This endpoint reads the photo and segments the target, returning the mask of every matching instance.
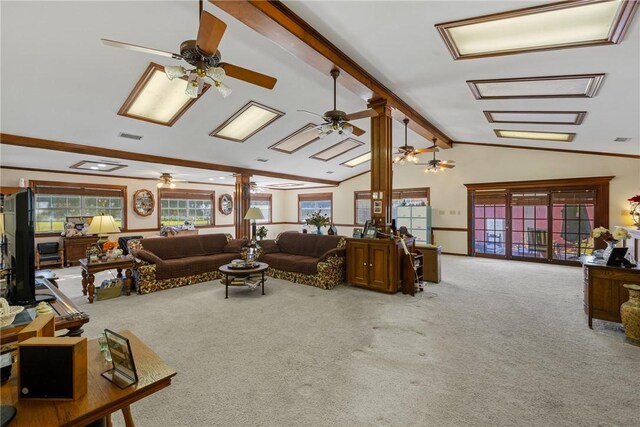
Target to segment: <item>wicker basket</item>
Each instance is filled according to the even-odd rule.
[[[5,298],[0,298],[0,327],[8,326],[12,324],[17,314],[18,314],[24,310],[24,307],[20,306],[10,306]]]

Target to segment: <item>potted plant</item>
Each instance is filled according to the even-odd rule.
[[[605,242],[607,244],[607,248],[604,253],[604,258],[606,259],[620,240],[625,240],[631,238],[630,233],[626,229],[618,227],[612,232],[604,227],[596,227],[592,232],[592,237],[597,238],[602,238]]]
[[[257,237],[261,240],[262,240],[267,236],[268,230],[265,226],[261,226],[257,229],[256,233]]]
[[[330,221],[327,215],[322,214],[320,210],[314,212],[304,220],[307,225],[315,226],[317,229],[317,234],[322,234],[321,227],[326,226]]]

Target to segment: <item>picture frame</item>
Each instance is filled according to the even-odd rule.
[[[378,229],[372,226],[368,226],[370,227],[365,231],[364,238],[373,239],[374,239],[377,237]]]
[[[152,214],[154,210],[155,204],[154,195],[150,190],[144,189],[140,189],[135,192],[133,196],[133,209],[136,214],[140,216],[148,216]]]
[[[617,248],[613,248],[609,255],[605,260],[605,264],[608,266],[620,266],[624,264],[625,257],[629,248],[623,247],[619,248],[615,247]]]
[[[224,215],[228,215],[232,213],[233,209],[233,197],[229,194],[225,193],[220,196],[218,200],[218,209],[220,213]]]
[[[352,237],[355,238],[362,238],[363,236],[363,229],[359,228],[354,228],[353,231]]]
[[[382,200],[374,200],[373,203],[373,213],[376,214],[382,214]]]
[[[111,355],[113,369],[103,372],[101,375],[122,389],[126,388],[138,382],[138,376],[129,340],[125,337],[105,328],[104,333],[109,351]]]
[[[87,261],[90,263],[93,263],[98,261],[100,256],[102,252],[100,248],[97,244],[94,243],[88,247],[85,253]]]

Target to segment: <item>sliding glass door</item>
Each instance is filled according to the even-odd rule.
[[[580,256],[591,254],[594,249],[594,240],[591,236],[591,231],[598,225],[608,226],[608,178],[606,184],[578,187],[557,188],[561,186],[521,188],[516,187],[490,190],[478,189],[469,191],[469,253],[474,256],[572,264],[576,264]]]
[[[485,192],[487,193],[477,194],[474,199],[474,229],[473,233],[474,239],[474,251],[476,254],[490,257],[505,258],[507,253],[507,194],[504,192]]]
[[[511,231],[511,257],[516,258],[543,259],[547,259],[549,254],[548,245],[549,215],[549,195],[546,193],[511,193],[510,197]]]
[[[587,191],[559,192],[551,193],[553,221],[553,259],[557,260],[570,261],[578,260],[581,255],[587,255],[594,251],[594,239],[590,236],[594,226],[596,196],[595,191]]]

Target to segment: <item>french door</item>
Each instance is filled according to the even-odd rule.
[[[581,255],[590,254],[594,248],[594,242],[590,235],[591,231],[595,226],[597,194],[595,190],[584,189],[568,190],[547,190],[543,189],[531,190],[507,189],[503,190],[481,191],[472,192],[469,199],[471,206],[470,254],[476,256],[521,260],[564,263],[575,263]]]

